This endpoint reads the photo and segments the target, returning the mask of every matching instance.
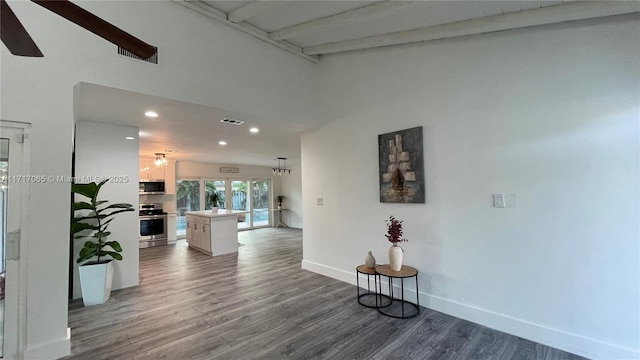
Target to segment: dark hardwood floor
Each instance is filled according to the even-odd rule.
[[[416,318],[402,320],[387,317],[357,303],[355,286],[303,270],[300,266],[302,255],[302,231],[294,229],[261,229],[239,233],[241,246],[237,254],[210,257],[190,249],[182,242],[177,245],[140,250],[140,286],[113,292],[106,304],[85,308],[77,301],[70,304],[69,323],[71,330],[72,355],[65,359],[373,359],[377,360],[390,359],[541,359],[546,360],[583,358],[424,308]]]

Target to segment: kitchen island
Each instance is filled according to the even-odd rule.
[[[245,214],[249,211],[219,209],[216,213],[210,210],[200,211],[191,211],[185,212],[186,222],[186,239],[190,247],[209,255],[213,256],[236,252],[238,251],[238,214]]]

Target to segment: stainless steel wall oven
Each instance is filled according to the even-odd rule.
[[[140,224],[139,241],[139,247],[143,248],[155,246],[167,245],[167,213],[163,211],[161,203],[155,203],[151,204],[140,204],[139,217]]]

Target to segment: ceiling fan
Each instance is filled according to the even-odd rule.
[[[156,48],[113,25],[67,0],[31,0],[35,3],[82,27],[130,52],[142,59],[147,59],[156,52]],[[15,14],[5,0],[0,0],[0,39],[13,55],[29,57],[40,57],[44,56]]]

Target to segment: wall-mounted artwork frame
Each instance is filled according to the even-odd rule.
[[[422,126],[378,135],[379,155],[379,166],[380,202],[387,203],[425,203],[425,187],[423,141],[423,128]]]

